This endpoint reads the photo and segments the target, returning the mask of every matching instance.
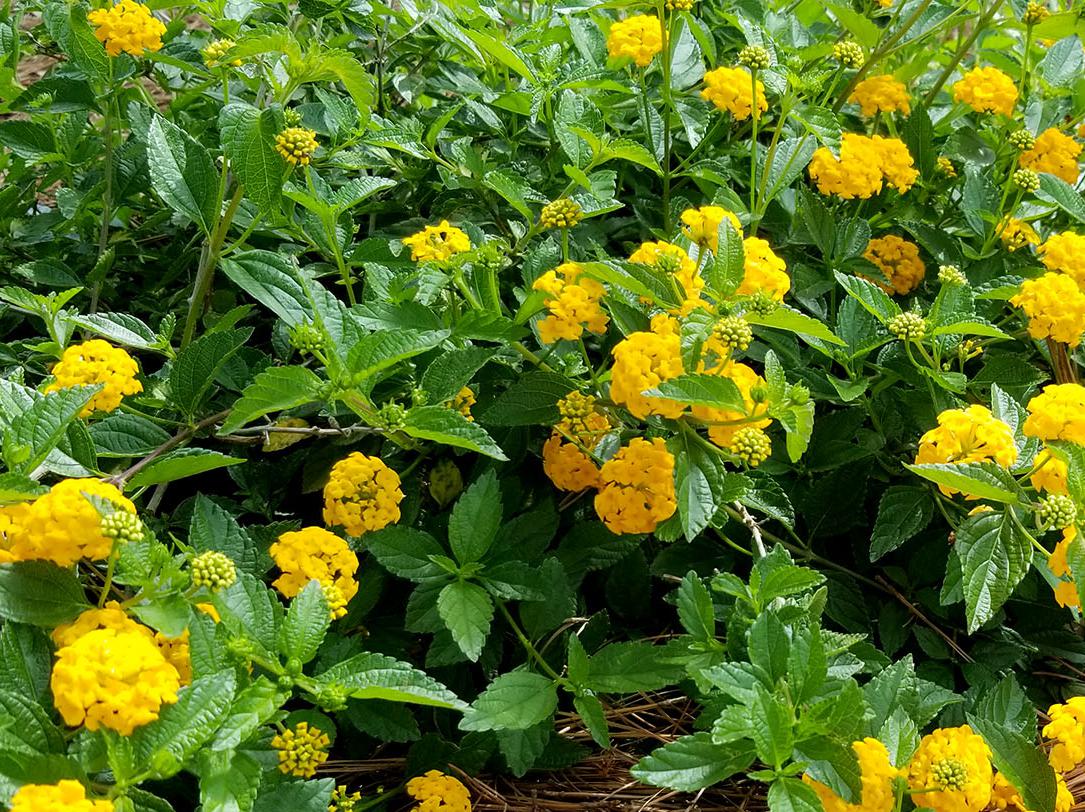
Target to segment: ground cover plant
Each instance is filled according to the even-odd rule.
[[[1085,118],[1081,4],[864,0],[769,2],[379,2],[375,0],[80,2],[8,2],[0,27],[0,620],[0,803],[18,812],[236,812],[471,808],[463,775],[539,773],[576,763],[590,751],[557,730],[554,714],[573,714],[600,750],[612,747],[608,710],[627,695],[679,689],[700,708],[695,725],[663,746],[639,745],[635,780],[688,793],[735,779],[756,782],[773,812],[1069,811],[1085,751],[1085,652],[1080,625],[1085,583],[1085,388],[1080,382],[1085,314],[1085,202],[1079,189]],[[385,754],[406,758],[394,785],[358,786],[335,763]]]

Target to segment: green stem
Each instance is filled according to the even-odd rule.
[[[113,207],[114,143],[115,98],[112,89],[112,60],[110,60],[110,80],[109,95],[103,120],[104,142],[104,155],[103,159],[104,185],[102,204],[102,213],[98,238],[98,258],[100,262],[108,247],[108,237]],[[102,284],[102,279],[95,279],[90,295],[89,313],[93,314],[97,311]]]
[[[979,19],[967,38],[959,44],[959,47],[934,84],[923,99],[923,106],[928,107],[973,45],[1002,4],[1003,0],[994,0],[991,6]]]
[[[757,176],[758,134],[759,112],[757,104],[757,67],[750,67],[751,85],[751,124],[752,130],[750,146],[750,176],[749,199],[749,209],[751,213],[756,212],[757,188]]]
[[[105,579],[98,601],[98,608],[105,607],[112,584],[119,552],[118,541],[114,539],[110,550]]]
[[[182,349],[191,342],[195,334],[196,325],[203,311],[205,302],[210,292],[214,273],[225,239],[242,198],[242,187],[238,185],[226,210],[220,219],[212,235],[210,242],[206,243],[202,252],[182,335],[181,344]],[[226,166],[223,171],[225,177]]]
[[[672,102],[671,91],[672,45],[671,26],[673,22],[673,16],[664,25],[665,11],[665,0],[657,0],[657,14],[660,24],[662,39],[662,84],[660,90],[663,107],[663,160],[662,164],[663,180],[662,198],[664,231],[669,235],[671,228],[671,159],[672,147],[671,114]]]
[[[546,661],[520,628],[512,616],[504,602],[500,600],[495,600],[498,608],[529,656],[536,662],[545,674],[559,684],[568,685],[568,681],[554,670]]]

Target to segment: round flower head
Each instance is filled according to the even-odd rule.
[[[955,101],[965,103],[975,111],[982,113],[997,113],[1007,116],[1012,116],[1018,95],[1017,87],[1012,79],[1006,74],[994,67],[978,67],[969,71],[953,85],[952,92]]]
[[[684,234],[693,242],[699,246],[715,252],[718,247],[718,228],[725,219],[731,224],[737,234],[742,235],[742,228],[740,222],[735,214],[719,206],[709,205],[694,209],[687,209],[680,215]]]
[[[1046,528],[1064,529],[1073,526],[1076,521],[1078,513],[1073,499],[1067,495],[1054,494],[1047,496],[1040,500],[1036,508],[1036,516],[1040,526]]]
[[[646,390],[654,388],[661,382],[681,375],[684,371],[677,323],[668,316],[661,314],[652,318],[651,331],[632,333],[616,345],[612,351],[614,362],[611,372],[611,400],[628,409],[634,416],[643,419],[652,414],[675,419],[685,411],[685,403],[641,394]]]
[[[196,556],[192,559],[190,567],[191,582],[194,587],[205,587],[213,593],[229,587],[236,581],[237,577],[235,563],[226,555],[217,551],[207,551]]]
[[[915,464],[936,464],[992,461],[1006,469],[1016,462],[1017,454],[1013,432],[1009,425],[994,417],[988,408],[974,403],[964,409],[948,409],[938,415],[938,426],[927,432],[920,438]],[[956,490],[943,485],[939,488],[945,495],[952,495]]]
[[[114,812],[114,803],[109,800],[91,800],[87,798],[84,786],[76,780],[61,780],[55,785],[23,784],[12,797],[10,803],[10,812]]]
[[[1043,736],[1052,743],[1049,753],[1049,763],[1058,772],[1068,772],[1085,760],[1085,696],[1071,697],[1067,702],[1050,706],[1047,714],[1050,720],[1042,729]]]
[[[1000,221],[998,226],[1000,239],[1008,251],[1013,252],[1029,245],[1038,245],[1040,241],[1039,235],[1027,222],[1007,216]]]
[[[802,780],[812,787],[819,797],[825,812],[891,812],[895,807],[895,795],[893,783],[899,772],[892,764],[886,746],[876,739],[869,737],[851,744],[856,755],[861,772],[861,803],[847,803],[827,786],[805,774]]]
[[[738,362],[729,362],[708,371],[729,379],[735,384],[743,398],[744,410],[738,410],[697,405],[692,407],[692,412],[695,417],[708,423],[708,435],[715,444],[723,448],[734,449],[736,435],[744,428],[763,429],[771,425],[772,420],[765,416],[768,410],[768,403],[754,399],[754,391],[765,386],[765,380],[749,366]]]
[[[357,805],[361,803],[362,799],[360,792],[356,792],[350,793],[345,785],[337,785],[332,794],[328,807],[328,812],[355,812]]]
[[[74,727],[82,724],[93,732],[104,726],[126,736],[135,729],[156,720],[162,705],[176,703],[181,681],[176,668],[170,664],[155,643],[140,632],[104,628],[89,632],[58,651],[51,678],[51,686],[55,705],[66,724]]]
[[[330,526],[342,526],[351,536],[359,536],[368,531],[376,531],[400,519],[399,504],[403,498],[398,474],[377,457],[367,456],[359,452],[354,452],[333,466],[324,489],[324,521]]]
[[[121,0],[117,4],[105,9],[96,9],[88,13],[87,20],[95,27],[94,36],[103,43],[109,56],[115,57],[124,52],[136,57],[141,56],[147,51],[156,52],[162,48],[161,36],[167,32],[165,26],[152,15],[148,7],[132,0]]]
[[[101,384],[102,388],[91,399],[80,413],[80,417],[88,417],[96,412],[109,413],[118,408],[124,396],[143,392],[142,384],[137,380],[138,367],[135,361],[124,349],[114,347],[101,339],[93,339],[83,343],[68,347],[52,370],[54,380],[46,387],[45,392],[53,392],[72,387]]]
[[[310,778],[315,775],[317,768],[328,759],[327,749],[330,745],[330,738],[319,729],[303,721],[298,723],[294,728],[285,730],[272,739],[271,744],[278,753],[280,771],[285,774],[302,778]]]
[[[276,135],[275,142],[276,151],[291,165],[310,165],[312,157],[319,145],[316,139],[316,131],[300,127],[289,127]]]
[[[555,431],[545,443],[543,447],[543,468],[546,475],[557,488],[567,491],[577,492],[590,488],[598,487],[600,480],[600,473],[592,459],[573,443],[564,442],[561,434]]]
[[[705,351],[715,353],[721,362],[725,362],[736,351],[747,351],[753,339],[753,332],[748,322],[741,316],[727,316],[717,321],[713,326],[712,331],[704,346]]]
[[[107,558],[115,541],[102,532],[101,517],[94,505],[88,500],[87,495],[112,503],[116,509],[135,514],[135,506],[113,486],[95,479],[67,479],[53,485],[49,492],[37,498],[20,512],[18,524],[10,544],[11,554],[18,560],[47,560],[65,568],[82,559],[103,560]]]
[[[700,296],[705,284],[699,273],[697,266],[682,247],[663,241],[645,242],[628,257],[630,262],[649,266],[662,273],[672,276],[682,298],[682,304],[674,313],[678,315],[687,315],[703,303]]]
[[[540,339],[546,345],[561,340],[575,340],[581,337],[585,329],[593,334],[605,334],[609,318],[600,304],[606,292],[602,284],[596,280],[582,275],[582,267],[575,263],[567,262],[540,276],[533,284],[533,289],[545,292],[547,296],[543,301],[550,313],[536,324]]]
[[[833,47],[832,54],[833,58],[847,68],[857,68],[861,66],[865,59],[865,55],[861,46],[857,43],[853,41],[843,41],[836,43]]]
[[[1049,128],[1036,137],[1034,145],[1020,154],[1019,161],[1021,166],[1034,172],[1052,174],[1070,184],[1076,184],[1079,175],[1078,158],[1083,146],[1071,137],[1064,134],[1055,128]]]
[[[213,41],[200,50],[203,57],[205,66],[212,69],[223,66],[225,54],[236,45],[235,41],[231,39],[226,38]],[[239,59],[234,59],[228,63],[234,67],[240,67],[243,62]]]
[[[752,468],[757,467],[770,457],[772,448],[771,440],[765,432],[753,426],[744,426],[735,431],[730,444],[729,451],[743,463]]]
[[[956,178],[958,175],[957,169],[951,160],[946,156],[942,155],[937,158],[936,163],[936,167],[939,172],[951,179]]]
[[[1033,464],[1033,471],[1030,476],[1030,481],[1033,487],[1038,491],[1054,494],[1064,495],[1068,493],[1067,479],[1068,473],[1068,465],[1049,449],[1044,448],[1036,457]]]
[[[476,403],[475,393],[469,386],[463,386],[456,396],[446,403],[447,407],[458,412],[467,420],[473,423],[474,419],[470,411],[472,406]]]
[[[17,561],[13,548],[22,521],[29,508],[30,503],[17,503],[17,504],[0,507],[0,564]]]
[[[822,195],[835,195],[844,199],[867,199],[882,191],[884,177],[881,170],[882,155],[872,139],[863,135],[852,133],[843,133],[838,159],[827,147],[820,147],[814,153],[808,167],[809,176]]]
[[[1072,232],[1067,231],[1049,237],[1038,247],[1037,252],[1046,268],[1053,271],[1061,271],[1074,279],[1080,286],[1085,283],[1085,236]]]
[[[416,812],[471,812],[471,803],[469,790],[457,779],[435,770],[430,770],[421,776],[417,776],[409,780],[406,787],[407,794],[419,802],[415,808]]]
[[[910,152],[905,144],[897,138],[884,138],[880,136],[872,136],[871,141],[873,146],[879,157],[879,167],[886,184],[902,193],[907,192],[914,184],[918,177],[918,172],[914,167],[914,162]]]
[[[916,792],[911,798],[918,807],[934,809],[938,812],[979,812],[987,806],[991,798],[993,775],[990,759],[990,751],[983,739],[972,731],[968,724],[957,728],[941,728],[923,737],[909,767],[908,778],[909,787]]]
[[[927,270],[919,255],[918,246],[895,235],[887,235],[883,237],[873,239],[869,242],[863,256],[882,271],[889,284],[875,278],[871,280],[886,292],[892,294],[905,295],[915,290],[921,283]]]
[[[1072,383],[1047,385],[1040,394],[1033,397],[1027,405],[1029,415],[1023,426],[1023,431],[1026,436],[1036,437],[1045,441],[1065,440],[1079,444],[1085,444],[1085,387]]]
[[[891,75],[884,74],[869,77],[859,82],[855,87],[848,100],[859,104],[862,115],[870,117],[880,112],[889,113],[900,111],[906,115],[910,113],[910,102],[906,86]]]
[[[612,24],[607,37],[607,46],[609,55],[614,58],[630,57],[638,67],[646,67],[662,49],[662,27],[658,17],[646,15],[635,15]]]
[[[1038,278],[1026,280],[1022,285],[1020,291],[1009,300],[1011,304],[1021,307],[1028,318],[1028,331],[1030,336],[1036,339],[1050,339],[1065,343],[1072,347],[1077,346],[1085,329],[1085,295],[1071,277],[1057,273],[1047,273]]]
[[[471,247],[467,234],[458,228],[451,226],[446,219],[436,226],[427,226],[421,231],[402,239],[402,243],[411,249],[411,261],[435,261],[442,262],[457,254],[469,251]]]
[[[899,340],[917,342],[924,338],[928,329],[927,321],[919,312],[907,311],[891,317],[885,325],[889,333]]]
[[[596,512],[610,531],[616,534],[653,532],[659,523],[672,516],[676,509],[674,481],[674,459],[661,438],[648,441],[641,438],[635,438],[603,465],[600,473],[601,487],[595,498]]]
[[[574,200],[567,198],[560,198],[544,205],[540,215],[540,224],[547,228],[570,228],[576,225],[583,217],[582,207]]]
[[[762,291],[775,301],[781,301],[790,288],[790,278],[786,272],[786,263],[775,254],[767,241],[756,237],[748,237],[743,241],[744,255],[744,276],[736,291],[736,295],[753,295]]]
[[[358,584],[355,578],[359,563],[357,557],[344,540],[323,528],[307,527],[300,530],[287,532],[279,536],[269,549],[269,553],[282,574],[273,582],[273,586],[285,597],[292,598],[298,595],[310,581],[315,580],[323,586],[334,586],[339,594],[325,594],[333,617],[340,617],[346,614],[346,605],[358,591]]]
[[[729,112],[735,120],[742,121],[749,118],[755,105],[758,117],[768,109],[763,83],[756,79],[756,104],[754,100],[754,81],[746,67],[721,67],[704,73],[705,88],[701,92],[702,97],[713,104],[722,112]]]
[[[592,450],[611,428],[610,423],[605,415],[596,410],[596,399],[589,395],[584,395],[577,391],[573,391],[557,402],[561,419],[553,428],[563,436]]]

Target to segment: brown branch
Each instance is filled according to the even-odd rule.
[[[195,424],[178,432],[178,433],[155,449],[149,454],[118,475],[108,478],[108,482],[123,490],[124,485],[137,473],[168,452],[188,441],[200,431],[222,420],[231,413],[228,408]]]

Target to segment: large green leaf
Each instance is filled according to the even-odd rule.
[[[998,722],[967,714],[968,722],[974,730],[981,735],[992,751],[992,759],[997,769],[1021,794],[1026,808],[1038,810],[1049,810],[1054,808],[1056,795],[1056,778],[1044,752],[1037,747],[1032,740]]]
[[[968,631],[972,633],[994,616],[1028,572],[1031,558],[1031,548],[1029,538],[1010,517],[999,512],[989,511],[970,517],[958,528],[955,549],[961,565]]]
[[[427,581],[447,577],[448,572],[432,562],[433,556],[445,556],[445,551],[433,536],[419,529],[392,525],[378,531],[365,534],[362,539],[362,544],[377,560],[386,569],[398,576],[419,582]]]
[[[680,680],[684,674],[684,665],[668,658],[668,649],[647,643],[637,642],[621,642],[607,645],[589,659],[588,672],[584,680],[585,686],[599,693],[628,693],[657,690]]]
[[[186,448],[176,450],[160,457],[135,474],[126,486],[129,490],[173,481],[220,468],[238,464],[245,461],[243,458],[230,456],[217,452],[201,448]]]
[[[1040,177],[1040,187],[1042,195],[1054,202],[1078,222],[1085,223],[1085,202],[1077,191],[1062,179],[1050,174],[1042,173]]]
[[[557,695],[554,683],[548,677],[525,671],[515,671],[498,676],[476,699],[465,713],[460,725],[461,729],[469,731],[504,730],[525,730],[550,717],[557,705]]]
[[[253,420],[270,413],[298,407],[321,398],[324,381],[308,368],[299,366],[270,367],[258,374],[251,384],[247,386],[219,430],[218,434],[229,434]]]
[[[1003,468],[992,462],[965,463],[906,464],[905,467],[927,480],[959,491],[970,496],[1013,505],[1019,503],[1021,490],[1012,475]]]
[[[852,297],[867,311],[874,316],[883,324],[902,312],[900,308],[885,292],[868,280],[859,277],[838,272],[834,272],[835,277],[848,293]]]
[[[0,616],[6,620],[53,628],[70,620],[88,607],[82,587],[72,571],[44,561],[30,561],[15,563],[0,564]]]
[[[317,653],[330,624],[329,608],[321,586],[317,581],[310,581],[291,602],[279,631],[280,650],[284,656],[298,660],[303,664],[309,662]]]
[[[453,552],[460,565],[481,560],[492,544],[502,523],[502,505],[501,494],[496,475],[492,468],[470,485],[457,501],[452,510],[448,527],[449,541]]]
[[[295,326],[312,320],[313,311],[296,265],[287,256],[266,250],[252,250],[234,254],[221,260],[221,266],[227,277],[243,290],[286,322],[288,326]]]
[[[68,427],[97,392],[101,389],[100,385],[67,388],[36,398],[31,407],[15,416],[3,437],[4,459],[12,469],[28,475],[41,465],[65,435]]]
[[[437,602],[438,613],[459,648],[470,661],[477,661],[486,642],[492,621],[494,609],[492,600],[486,590],[477,584],[467,581],[458,580],[450,583],[441,590]]]
[[[195,222],[209,237],[219,218],[219,177],[208,151],[178,126],[156,114],[147,132],[148,167],[152,187],[167,205]]]
[[[752,743],[745,742],[723,745],[713,743],[709,732],[700,732],[679,738],[642,758],[630,771],[633,776],[644,783],[685,792],[694,792],[721,782],[732,776],[749,768],[755,759]]]
[[[448,331],[441,330],[422,332],[399,330],[377,332],[364,337],[351,348],[347,356],[347,369],[351,374],[355,383],[362,383],[399,362],[420,354],[435,347],[448,337]]]
[[[206,334],[184,348],[171,365],[169,378],[173,402],[190,418],[197,413],[204,397],[227,362],[245,343],[252,335],[252,329],[235,329]]]
[[[468,706],[443,685],[409,664],[384,655],[366,652],[350,658],[333,666],[316,678],[323,684],[341,686],[350,697],[357,699],[378,699],[462,710]]]
[[[468,449],[502,461],[509,459],[489,434],[475,422],[469,421],[460,413],[451,409],[439,406],[424,406],[411,409],[408,413],[402,431],[410,436],[447,445]]]
[[[220,113],[219,124],[224,152],[231,162],[231,167],[244,189],[245,195],[265,211],[275,211],[278,207],[281,196],[285,162],[275,149],[275,136],[280,128],[276,111],[270,108],[262,111],[247,104],[235,102],[224,107]]]
[[[645,390],[647,395],[679,401],[693,405],[743,412],[747,409],[742,394],[733,380],[722,376],[703,373],[689,373],[659,383],[654,389]]]
[[[892,486],[886,490],[880,501],[877,516],[870,540],[870,560],[875,561],[884,555],[899,547],[925,528],[932,518],[934,506],[929,492],[924,488],[905,486]]]
[[[572,381],[558,374],[544,371],[533,371],[522,376],[516,385],[503,392],[490,407],[480,414],[477,419],[484,424],[503,426],[538,425],[554,425],[560,418],[556,403],[577,387]]]

